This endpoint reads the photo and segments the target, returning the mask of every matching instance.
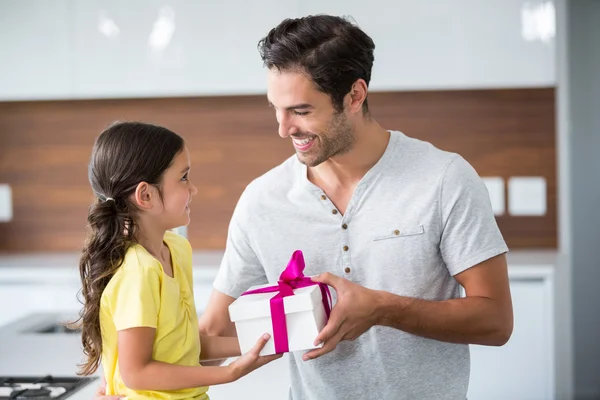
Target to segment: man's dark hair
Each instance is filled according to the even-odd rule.
[[[285,72],[296,71],[308,74],[318,90],[329,95],[335,108],[340,113],[343,109],[343,97],[350,92],[352,86],[358,79],[362,79],[369,85],[374,57],[373,53],[375,46],[373,40],[357,26],[345,18],[326,15],[319,15],[293,19],[286,19],[268,33],[257,45],[265,66]],[[363,113],[368,113],[367,98],[363,104]]]

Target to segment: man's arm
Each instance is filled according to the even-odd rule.
[[[509,340],[513,329],[513,312],[505,256],[501,255],[486,261],[459,274],[455,278],[465,289],[466,297],[438,302],[415,299],[397,296],[384,292],[379,293],[379,305],[377,313],[378,324],[393,327],[417,335],[446,342],[495,346],[502,346]]]
[[[208,362],[213,361],[221,361],[231,357],[237,357],[241,355],[238,339],[235,337],[211,336],[200,334],[201,349],[200,360],[203,365]]]
[[[445,342],[499,346],[505,344],[511,336],[513,327],[513,313],[505,255],[499,255],[457,274],[455,278],[465,288],[466,298],[437,301],[424,300],[400,296],[387,292],[368,289],[344,279],[328,273],[320,275],[312,280],[332,285],[338,294],[338,301],[332,312],[328,323],[318,336],[315,343],[324,343],[322,348],[310,351],[303,356],[305,360],[315,358],[332,351],[341,340],[353,340],[375,325],[389,326],[409,333]]]
[[[212,290],[206,309],[199,319],[199,330],[201,334],[209,336],[220,336],[237,337],[234,323],[230,321],[228,308],[236,299],[223,293],[215,289]]]
[[[209,348],[205,346],[207,340],[210,341],[207,337],[212,336],[224,336],[237,338],[237,334],[235,328],[235,324],[230,321],[228,309],[229,305],[232,304],[235,299],[213,288],[207,307],[199,319],[199,331],[202,349]],[[226,350],[223,352],[217,349],[217,351],[211,351],[212,354],[205,355],[201,354],[200,359],[214,359],[211,361],[202,361],[202,366],[208,366],[221,365],[227,357],[235,356],[235,354],[229,355]]]

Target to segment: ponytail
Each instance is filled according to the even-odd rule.
[[[134,221],[130,214],[130,207],[126,200],[108,198],[104,200],[99,200],[90,207],[88,217],[89,235],[80,260],[79,267],[82,284],[83,307],[80,313],[80,317],[76,322],[82,329],[82,343],[84,353],[87,357],[87,361],[79,365],[79,375],[92,375],[99,367],[102,350],[102,342],[100,322],[100,309],[102,293],[111,279],[123,262],[127,250],[134,242]]]

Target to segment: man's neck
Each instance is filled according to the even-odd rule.
[[[373,120],[363,125],[356,127],[356,141],[353,148],[347,153],[331,158],[317,166],[308,168],[308,179],[314,183],[321,187],[326,186],[330,188],[353,188],[362,178],[382,157],[388,145],[390,137],[390,133],[384,129],[376,122]]]

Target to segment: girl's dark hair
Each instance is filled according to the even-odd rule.
[[[100,321],[100,307],[102,294],[110,280],[122,263],[129,247],[135,243],[136,225],[134,215],[137,210],[136,206],[129,199],[140,182],[146,182],[157,187],[160,194],[160,185],[163,173],[171,164],[174,158],[184,147],[184,139],[166,128],[149,124],[136,122],[115,123],[100,134],[93,148],[88,174],[91,186],[97,198],[89,209],[88,220],[89,235],[82,252],[79,267],[82,284],[83,307],[75,324],[81,326],[83,350],[88,360],[80,365],[79,375],[90,375],[96,371],[100,362],[102,350],[102,343]]]
[[[312,80],[318,90],[329,95],[335,108],[340,113],[343,109],[343,99],[350,91],[356,80],[363,79],[369,85],[374,57],[375,44],[371,38],[357,26],[345,18],[327,15],[318,15],[292,19],[286,19],[273,29],[259,42],[258,47],[264,66],[282,71],[299,71],[307,74]],[[363,113],[368,113],[367,98],[363,104]]]

